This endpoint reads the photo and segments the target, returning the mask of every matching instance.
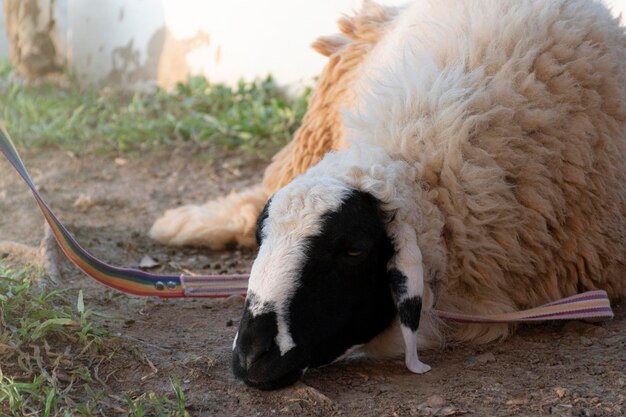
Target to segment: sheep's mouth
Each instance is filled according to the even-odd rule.
[[[292,385],[300,379],[304,372],[296,369],[281,377],[277,379],[264,381],[265,380],[256,380],[252,378],[244,379],[243,378],[243,382],[250,387],[262,390],[273,390],[283,388]]]
[[[293,384],[301,378],[307,368],[307,362],[303,355],[299,355],[295,348],[281,357],[280,352],[268,352],[268,354],[252,364],[246,369],[241,362],[236,348],[232,357],[232,369],[235,377],[251,387],[262,390],[271,390],[283,388]]]

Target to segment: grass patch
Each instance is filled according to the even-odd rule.
[[[15,270],[0,260],[0,416],[35,416],[39,417],[111,415],[188,417],[184,396],[177,379],[172,379],[172,394],[167,396],[150,393],[134,398],[119,398],[106,393],[106,385],[98,374],[99,367],[113,361],[120,350],[126,348],[106,330],[99,328],[90,319],[92,312],[85,307],[81,291],[73,300],[65,291],[40,289],[37,284],[41,273],[31,268]]]
[[[79,152],[86,150],[113,150],[118,152],[140,150],[160,145],[185,142],[203,143],[265,155],[269,155],[288,142],[299,125],[306,110],[310,89],[306,89],[300,96],[291,99],[270,77],[250,82],[241,81],[236,88],[212,83],[202,76],[192,76],[184,83],[180,83],[171,91],[155,88],[130,94],[109,89],[81,89],[76,82],[70,81],[66,89],[49,84],[30,86],[20,82],[6,61],[0,64],[0,117],[4,119],[7,127],[20,146],[28,147],[51,145]]]
[[[148,416],[163,417],[190,417],[190,415],[186,410],[186,400],[178,379],[170,379],[172,389],[175,395],[175,401],[165,396],[156,394],[152,392],[147,393],[135,398],[126,397],[129,411],[128,417],[144,417]]]
[[[76,305],[72,305],[63,291],[37,289],[37,281],[42,273],[30,268],[16,270],[0,262],[0,414],[8,416],[42,416],[75,415],[77,410],[84,411],[78,415],[89,415],[94,406],[97,395],[85,401],[87,384],[94,380],[91,370],[95,360],[102,361],[108,348],[104,350],[104,343],[108,338],[108,332],[94,326],[90,319],[91,311],[84,308],[81,295]]]

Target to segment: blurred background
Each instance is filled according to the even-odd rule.
[[[198,1],[194,0],[118,0],[96,1],[70,0],[0,0],[0,14],[0,57],[12,57],[28,77],[36,77],[67,69],[74,73],[81,85],[116,85],[131,86],[155,82],[166,89],[186,79],[189,74],[202,74],[215,82],[236,83],[240,78],[251,79],[272,74],[280,84],[301,83],[318,74],[325,60],[308,47],[319,36],[338,32],[335,23],[341,14],[360,7],[362,0],[319,0],[315,1],[263,0]],[[392,5],[403,4],[405,0],[381,0],[382,4]]]
[[[268,157],[290,140],[306,110],[309,95],[326,59],[309,47],[317,37],[337,33],[336,21],[343,15],[361,7],[361,0],[318,0],[314,1],[274,0],[118,0],[96,1],[72,0],[0,0],[0,115],[20,146],[52,145],[77,151],[87,145],[92,148],[125,151],[163,144],[186,142],[214,145],[253,152]],[[626,0],[605,0],[616,16],[626,9]],[[384,5],[402,5],[406,0],[377,0]]]

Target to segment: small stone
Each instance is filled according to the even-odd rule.
[[[114,159],[115,164],[119,166],[123,166],[127,164],[129,162],[125,159],[120,157]]]
[[[554,389],[554,390],[556,394],[560,399],[566,396],[568,393],[567,389],[560,387],[558,387]]]
[[[73,207],[77,208],[81,211],[86,211],[96,205],[96,203],[93,199],[93,198],[88,195],[84,194],[80,194],[73,204]]]
[[[145,269],[149,269],[157,267],[161,265],[162,264],[148,255],[144,255],[140,261],[139,264],[139,268]]]
[[[235,322],[231,319],[230,319],[226,321],[226,326],[228,327],[232,327],[234,323]]]
[[[528,404],[528,397],[524,394],[520,395],[519,395],[514,398],[507,401],[506,404],[515,406],[524,405]]]
[[[224,306],[236,306],[243,305],[245,298],[241,295],[236,294],[228,297],[220,301],[220,304]]]

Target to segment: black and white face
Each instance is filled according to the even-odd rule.
[[[262,389],[274,389],[295,383],[308,368],[327,364],[338,358],[352,347],[366,343],[390,325],[396,313],[386,267],[393,254],[393,245],[386,233],[384,218],[374,196],[353,190],[333,181],[310,184],[305,181],[296,181],[278,193],[269,201],[258,220],[257,233],[260,249],[252,269],[248,293],[241,321],[233,346],[232,364],[235,376],[251,386]]]

